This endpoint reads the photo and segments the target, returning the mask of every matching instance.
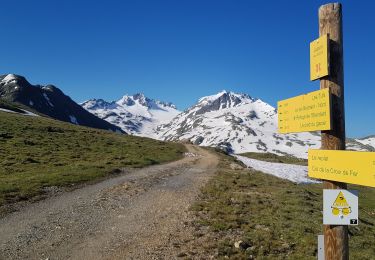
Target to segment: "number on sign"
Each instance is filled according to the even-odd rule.
[[[320,63],[319,63],[317,64],[316,65],[316,72],[320,72],[321,68],[320,67]]]

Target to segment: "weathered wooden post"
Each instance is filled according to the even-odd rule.
[[[332,95],[332,130],[322,131],[322,138],[321,136],[322,145],[321,149],[328,150],[345,150],[346,146],[345,141],[345,124],[344,101],[344,83],[343,60],[343,45],[342,22],[342,7],[340,3],[330,3],[319,7],[319,32],[320,36],[327,34],[329,35],[329,48],[330,52],[329,71],[329,75],[320,79],[320,89],[329,88]],[[325,260],[349,259],[348,232],[348,226],[340,226],[325,225],[324,230]],[[323,184],[323,189],[347,189],[346,183],[325,180]]]

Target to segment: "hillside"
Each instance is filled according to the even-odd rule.
[[[179,245],[179,254],[189,258],[206,259],[210,258],[219,259],[317,259],[317,235],[322,234],[322,184],[298,184],[251,169],[245,169],[241,163],[225,155],[221,155],[219,169],[217,173],[202,190],[202,194],[191,210],[194,216],[192,223],[193,237],[187,242]],[[349,189],[359,190],[361,201],[359,210],[360,226],[349,226],[349,236],[350,254],[352,259],[373,259],[375,252],[374,243],[375,223],[373,217],[375,213],[375,190],[368,187],[349,185]],[[276,158],[270,158],[272,162]],[[281,162],[285,158],[280,158]]]
[[[115,173],[119,173],[123,167],[139,167],[161,163],[181,158],[185,150],[181,144],[167,143],[150,139],[124,135],[96,129],[78,126],[43,117],[32,117],[19,114],[0,111],[0,153],[3,157],[0,161],[0,205],[22,200],[26,200],[45,193],[53,186],[71,186],[83,182],[103,177]]]
[[[22,76],[11,74],[0,75],[0,100],[17,105],[21,105],[23,109],[59,120],[79,125],[108,130],[122,132],[120,128],[109,123],[99,118],[88,112],[66,95],[58,88],[52,85],[43,86],[39,85],[32,85]]]
[[[302,157],[306,157],[308,148],[318,148],[319,144],[320,136],[314,133],[304,133],[283,135],[277,133],[277,113],[276,109],[259,99],[253,98],[245,94],[238,94],[227,91],[223,91],[219,93],[211,96],[203,97],[196,104],[177,116],[169,123],[158,127],[159,138],[163,140],[189,140],[195,144],[206,146],[210,146],[219,147],[229,152],[239,153],[248,152],[269,152],[279,154],[287,154]]]

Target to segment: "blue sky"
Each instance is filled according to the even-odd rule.
[[[199,97],[212,94],[224,89],[244,93],[260,98],[274,106],[280,100],[319,89],[319,82],[309,82],[309,42],[318,37],[318,7],[326,1],[310,1],[190,0],[167,1],[157,0],[99,1],[1,0],[0,74],[11,73],[24,75],[33,84],[55,84],[76,101],[80,102],[92,98],[115,100],[127,93],[143,92],[149,97],[173,102],[182,110],[196,102]],[[375,6],[374,1],[342,1],[344,10],[344,47],[347,136],[358,137],[375,134],[375,104],[375,65],[375,20],[373,13]]]

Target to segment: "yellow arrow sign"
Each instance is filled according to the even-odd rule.
[[[315,80],[325,76],[329,75],[329,40],[328,35],[325,35],[310,43],[310,80]]]
[[[375,187],[375,152],[339,151],[341,150],[314,150],[310,149],[308,153],[308,176],[312,178],[324,179],[341,182],[361,185]]]
[[[278,129],[280,133],[305,132],[309,131],[330,130],[331,128],[331,102],[329,88],[316,91],[303,95],[284,100],[278,102]]]

